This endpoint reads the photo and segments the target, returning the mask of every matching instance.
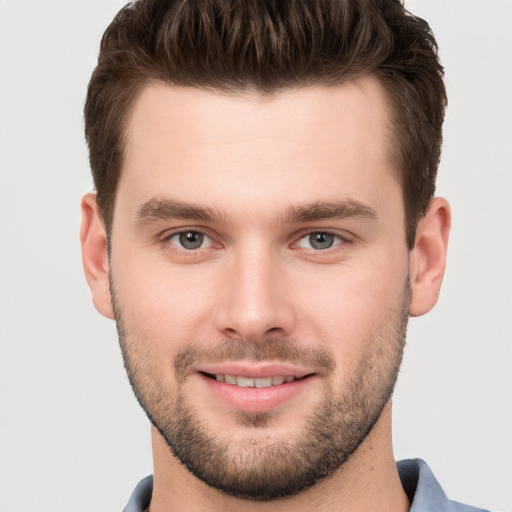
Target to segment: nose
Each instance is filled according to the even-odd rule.
[[[214,313],[214,322],[216,327],[224,336],[241,341],[252,343],[257,343],[266,340],[270,336],[287,337],[291,335],[295,325],[295,314],[293,306],[293,300],[286,285],[286,273],[285,264],[268,248],[245,247],[230,258],[224,275],[224,279]]]

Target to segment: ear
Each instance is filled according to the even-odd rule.
[[[84,196],[81,203],[82,217],[80,235],[83,264],[86,278],[92,293],[93,302],[97,310],[106,317],[112,319],[114,318],[110,291],[108,249],[106,233],[101,217],[97,203],[95,194],[90,193]]]
[[[451,215],[448,202],[444,198],[436,197],[431,202],[427,214],[418,222],[415,244],[411,252],[410,261],[411,302],[409,312],[411,316],[421,316],[433,308],[438,299],[446,264],[446,258],[448,241],[451,224]]]

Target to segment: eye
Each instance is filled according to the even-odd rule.
[[[195,231],[185,231],[177,233],[170,236],[168,240],[171,244],[179,247],[186,250],[191,251],[203,248],[211,244],[212,240],[208,236],[201,232]]]
[[[305,236],[300,239],[297,245],[298,247],[306,249],[323,250],[329,249],[340,244],[344,241],[342,237],[328,232],[311,232]]]

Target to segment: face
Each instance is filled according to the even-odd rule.
[[[402,194],[388,146],[388,115],[385,94],[377,82],[369,79],[333,88],[311,87],[267,97],[251,95],[237,97],[158,85],[148,86],[139,98],[129,122],[126,157],[118,189],[111,239],[110,278],[115,312],[126,368],[140,403],[177,458],[196,476],[218,490],[247,499],[270,499],[295,494],[337,470],[365,440],[391,395],[402,354],[409,308],[409,262],[405,239]]]

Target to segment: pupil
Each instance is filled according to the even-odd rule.
[[[194,232],[188,232],[180,234],[180,242],[183,247],[187,249],[197,249],[202,245],[204,236],[200,233]]]
[[[334,239],[334,235],[327,233],[314,233],[310,235],[310,243],[313,248],[318,249],[325,249],[329,248],[333,245]]]

